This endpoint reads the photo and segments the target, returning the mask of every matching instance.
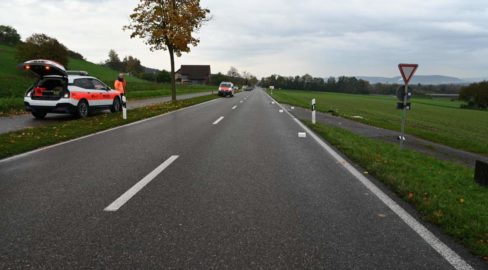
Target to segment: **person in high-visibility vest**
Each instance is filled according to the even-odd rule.
[[[121,97],[122,105],[123,120],[127,118],[127,112],[126,108],[127,108],[125,93],[126,93],[126,82],[124,78],[124,74],[122,73],[120,73],[117,79],[116,81],[115,79],[114,86],[115,90],[119,92]]]
[[[117,79],[116,81],[115,79],[114,86],[115,90],[121,93],[121,95],[125,95],[126,89],[126,82],[124,78],[124,74],[122,73],[120,73]]]

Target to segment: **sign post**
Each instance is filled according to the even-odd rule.
[[[312,117],[312,124],[316,124],[316,112],[315,107],[316,103],[316,99],[314,99],[316,98],[312,99],[311,103]]]
[[[125,95],[123,96],[122,97],[122,107],[123,119],[126,120],[127,118],[127,106],[126,99]]]
[[[402,106],[401,128],[401,134],[399,137],[400,145],[400,149],[403,149],[404,145],[404,141],[406,140],[405,135],[405,129],[407,113],[407,110],[409,106],[407,106],[407,102],[411,93],[408,89],[409,89],[408,86],[409,82],[415,73],[419,65],[415,64],[399,64],[398,66],[401,74],[404,81],[404,90],[402,95],[403,97],[402,102],[403,102]]]

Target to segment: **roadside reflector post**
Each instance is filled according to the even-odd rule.
[[[312,99],[311,103],[312,117],[312,124],[316,124],[316,112],[315,107],[316,103],[316,99],[314,99],[316,98]]]
[[[488,188],[488,162],[478,160],[476,161],[475,170],[475,181],[480,185]]]
[[[127,120],[127,109],[126,105],[127,105],[125,94],[123,97],[122,95],[122,111],[124,121],[126,118]]]
[[[398,138],[400,142],[400,149],[403,149],[405,140],[405,128],[407,115],[407,111],[410,107],[410,105],[407,105],[408,100],[410,99],[411,93],[408,88],[409,82],[415,73],[418,67],[418,64],[399,64],[398,66],[401,74],[404,81],[404,86],[403,91],[399,90],[401,94],[396,96],[402,101],[401,128],[401,134]],[[399,107],[401,106],[396,105]]]

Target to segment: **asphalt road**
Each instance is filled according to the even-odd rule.
[[[30,113],[28,114],[17,115],[5,117],[0,117],[0,134],[11,132],[28,128],[42,126],[50,123],[62,121],[68,121],[73,120],[73,116],[66,114],[48,114],[45,119],[39,120],[35,119]],[[127,103],[128,110],[141,107],[160,103],[170,101],[172,97],[167,96],[163,97],[149,98],[146,99],[130,100]],[[201,92],[199,93],[185,94],[176,96],[179,99],[187,99],[204,95],[208,95],[212,92]]]
[[[333,157],[317,144],[310,134],[305,138],[299,138],[297,133],[305,131],[261,90],[255,90],[205,103],[143,122],[0,162],[0,268],[51,269],[107,268],[114,269],[425,269],[454,269],[448,261]],[[478,260],[469,256],[462,248],[453,247],[473,267],[484,267]]]

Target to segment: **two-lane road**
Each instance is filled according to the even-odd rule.
[[[5,161],[0,163],[0,268],[38,268],[185,269],[301,269],[305,268],[348,269],[453,269],[453,265],[376,196],[311,137],[300,138],[296,135],[305,130],[260,90],[238,94],[233,98],[219,99],[139,123]],[[457,269],[466,267],[462,260]]]

